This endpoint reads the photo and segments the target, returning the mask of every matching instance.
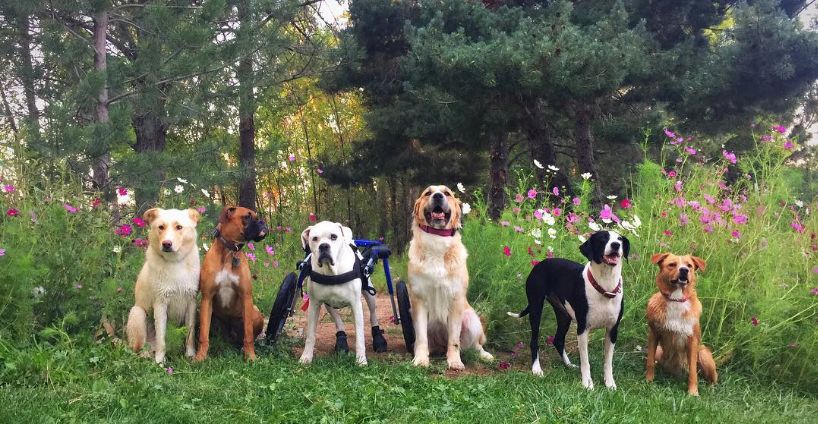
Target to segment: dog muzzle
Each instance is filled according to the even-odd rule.
[[[324,262],[328,262],[330,266],[334,266],[335,264],[329,249],[325,250],[320,250],[318,256],[318,263],[319,267],[323,266]]]
[[[266,224],[263,220],[252,220],[246,227],[243,235],[245,240],[258,242],[264,239],[268,233],[269,230]]]

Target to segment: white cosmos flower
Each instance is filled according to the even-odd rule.
[[[549,252],[554,252],[554,250],[553,246],[550,246],[550,244],[547,248]]]
[[[626,229],[627,230],[633,231],[635,228],[629,221],[625,220],[623,220],[620,225],[622,227]]]
[[[581,243],[585,243],[583,242],[587,241],[587,238],[586,237],[582,235],[578,235],[578,238]]]
[[[32,295],[37,299],[41,298],[46,292],[45,288],[41,286],[37,286],[32,289]]]
[[[634,215],[633,218],[633,225],[637,228],[639,228],[641,225],[641,221],[637,215]]]
[[[465,187],[461,182],[457,183],[457,188],[461,193],[465,193]]]
[[[547,225],[552,226],[555,224],[555,218],[549,213],[544,211],[542,219]]]
[[[531,236],[535,238],[536,239],[538,239],[542,237],[542,232],[540,228],[535,228],[530,231]]]
[[[545,168],[543,166],[538,160],[534,159],[533,161],[535,166],[540,169],[541,169]]]
[[[130,192],[124,195],[125,196],[117,194],[117,201],[118,205],[123,205],[127,204],[130,200]]]
[[[548,165],[548,169],[554,172],[558,171],[559,169],[559,168],[553,165]]]
[[[547,232],[550,238],[555,239],[556,239],[557,235],[557,230],[553,228],[549,228]]]
[[[181,185],[177,185],[174,187],[174,191],[177,193],[182,193],[184,191],[184,187]]]
[[[171,192],[168,188],[164,188],[163,190],[163,194],[165,195],[169,195]]]
[[[120,246],[114,246],[112,249],[113,252],[119,254],[117,253],[121,253],[122,249],[122,247]]]
[[[534,240],[535,244],[540,245],[542,244],[541,240],[537,239]]]
[[[803,208],[804,204],[803,201],[799,200],[795,200],[795,203],[798,208]]]
[[[188,182],[188,180],[180,178],[181,177],[177,177],[177,181],[181,182],[179,183],[187,184]]]
[[[594,231],[600,231],[601,229],[601,227],[597,223],[593,221],[589,221],[588,225],[591,230]]]
[[[607,199],[612,200],[616,199],[618,197],[615,195],[609,195],[608,194]]]
[[[471,210],[471,207],[469,203],[463,203],[461,207],[461,211],[463,215],[469,214]]]
[[[203,188],[202,187],[201,191],[204,196],[209,197],[210,197],[210,195],[209,191]]]
[[[581,176],[584,180],[589,180],[592,176],[592,174],[587,172],[586,173],[582,173]]]

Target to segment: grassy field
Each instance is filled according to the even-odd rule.
[[[301,367],[287,349],[260,349],[261,357],[254,365],[243,364],[237,350],[216,348],[213,357],[203,364],[192,364],[182,358],[179,350],[172,352],[168,364],[172,373],[123,349],[106,344],[70,350],[55,348],[32,349],[13,367],[41,366],[39,378],[4,385],[0,391],[0,422],[222,422],[233,418],[245,422],[654,422],[814,422],[818,407],[816,399],[741,377],[729,369],[721,370],[722,381],[716,387],[702,387],[700,399],[687,397],[684,381],[658,376],[654,385],[643,382],[642,354],[634,352],[617,352],[615,362],[618,391],[610,391],[601,386],[601,349],[592,349],[592,369],[598,388],[589,392],[580,387],[578,370],[563,368],[552,351],[547,353],[546,376],[540,380],[528,372],[524,353],[513,362],[511,370],[499,371],[495,363],[484,366],[468,360],[469,376],[453,376],[444,372],[444,360],[437,360],[428,371],[411,367],[407,355],[389,354],[371,357],[367,368],[354,367],[352,357],[320,357],[311,367]]]

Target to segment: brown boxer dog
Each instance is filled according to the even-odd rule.
[[[247,258],[241,250],[248,241],[260,241],[268,234],[268,229],[264,221],[258,219],[256,212],[246,208],[230,206],[222,210],[215,232],[213,245],[206,253],[200,275],[199,287],[202,294],[200,312],[199,345],[194,361],[202,361],[206,359],[209,346],[209,334],[211,326],[211,316],[220,322],[228,333],[234,332],[243,343],[245,361],[254,361],[256,357],[254,347],[254,340],[261,333],[263,325],[263,315],[253,303],[252,292],[252,280]]]

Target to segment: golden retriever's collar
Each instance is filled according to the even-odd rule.
[[[661,293],[667,300],[675,302],[683,303],[688,301],[690,299],[686,296],[682,296],[681,298],[672,298],[670,295],[665,293],[666,292],[661,291]]]
[[[450,228],[452,229],[439,229],[426,225],[419,225],[419,228],[423,231],[430,234],[446,237],[453,237],[456,233],[456,229]]]
[[[622,285],[621,277],[617,285],[613,290],[609,292],[605,290],[599,285],[593,276],[590,267],[587,270],[587,275],[589,282],[595,290],[604,296],[608,298],[613,298],[620,293]]]

